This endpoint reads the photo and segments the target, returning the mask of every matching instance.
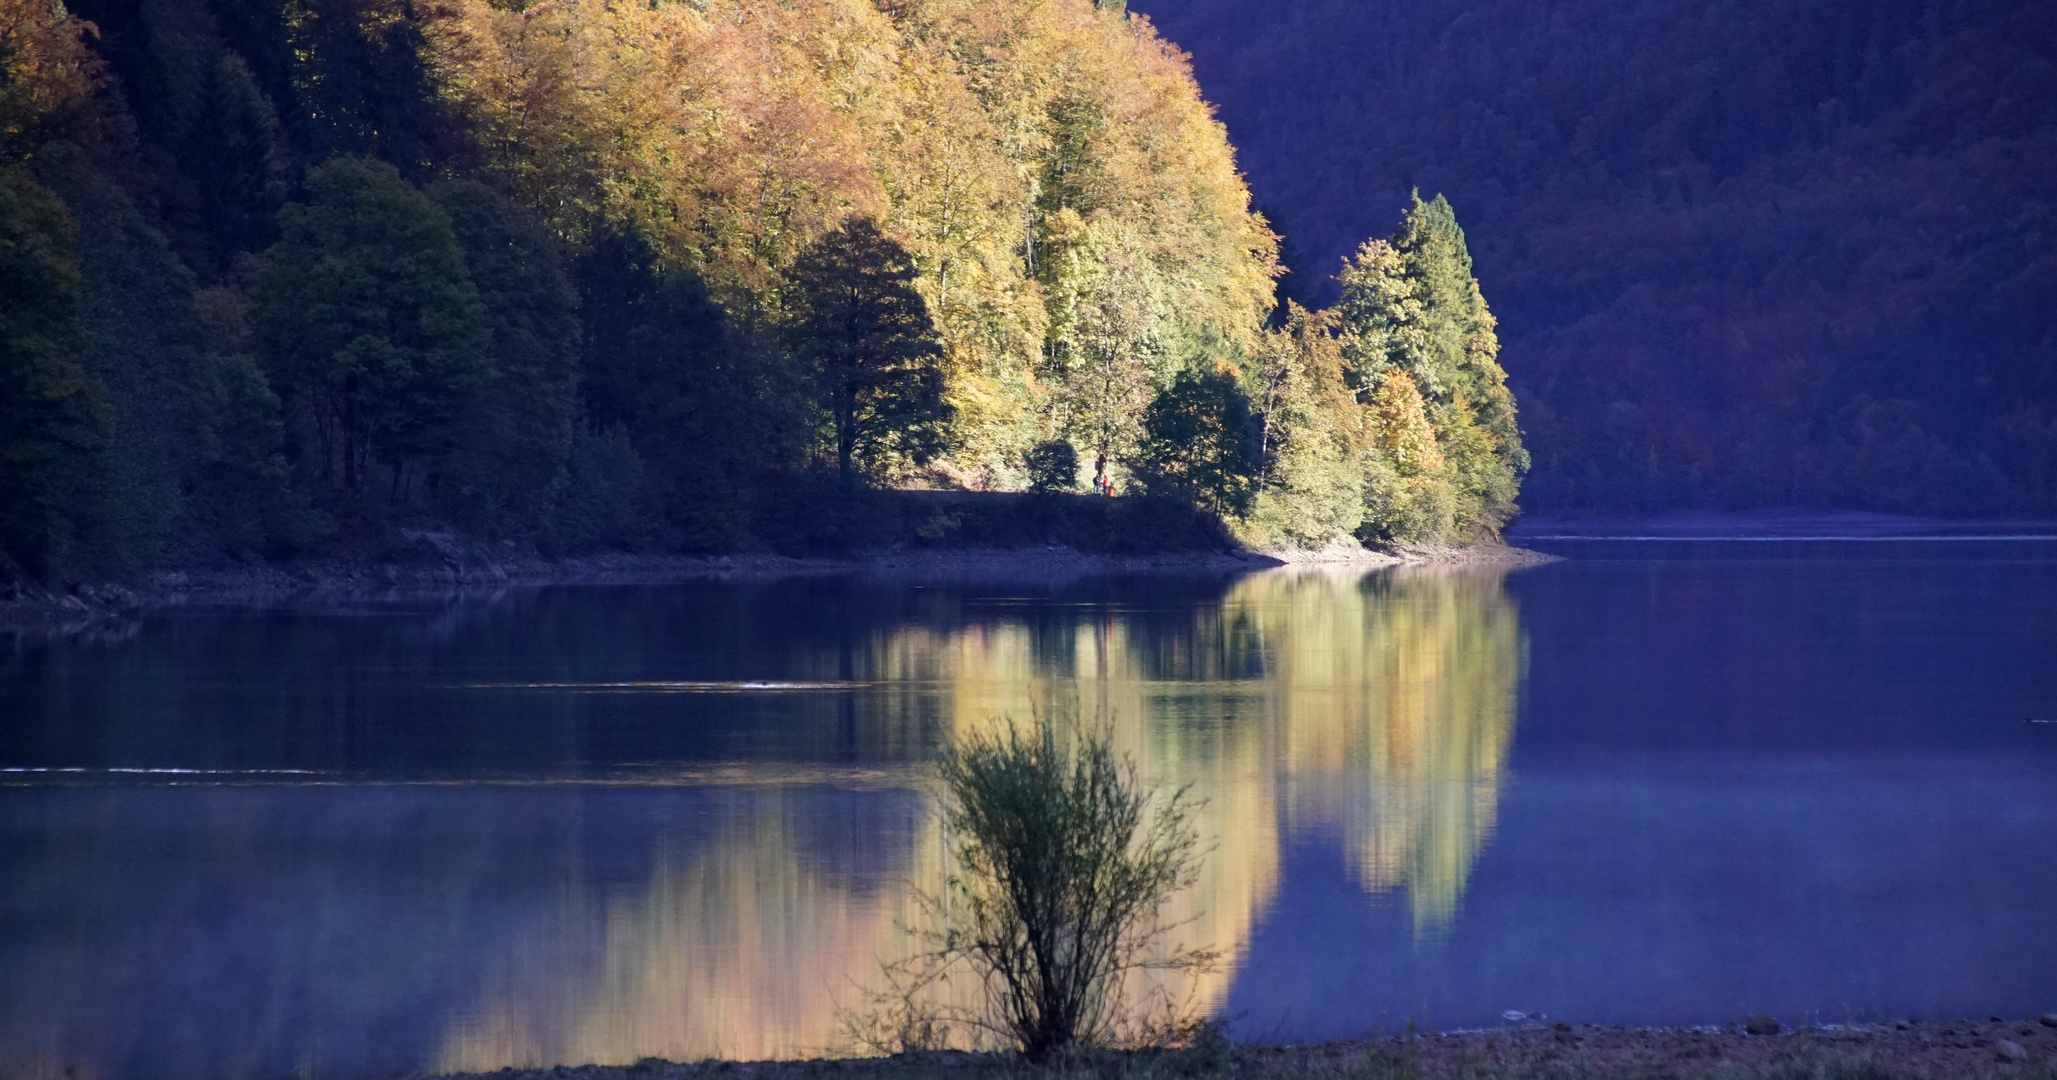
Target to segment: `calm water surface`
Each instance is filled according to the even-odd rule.
[[[838,1014],[904,942],[910,892],[945,873],[920,768],[943,739],[1032,713],[1100,718],[1153,778],[1194,785],[1213,850],[1199,886],[1176,902],[1186,944],[1219,946],[1229,958],[1217,973],[1150,988],[1229,1018],[1245,1036],[1301,1039],[1497,1023],[1508,1009],[1614,1024],[1701,1023],[1766,1011],[1789,1019],[2044,1013],[2057,1003],[2057,722],[2057,685],[2057,542],[1543,543],[1574,561],[1510,573],[1275,571],[1233,579],[1168,577],[966,585],[841,577],[738,584],[524,591],[452,603],[399,602],[291,612],[180,612],[103,639],[0,647],[0,1075],[239,1077],[801,1054],[835,1048]]]

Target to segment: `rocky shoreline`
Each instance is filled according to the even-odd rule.
[[[1089,1053],[1037,1070],[1008,1055],[932,1052],[889,1057],[743,1063],[717,1060],[678,1064],[649,1058],[629,1065],[511,1069],[475,1075],[518,1080],[802,1080],[832,1076],[863,1080],[973,1080],[980,1077],[1177,1078],[1236,1077],[1248,1080],[1653,1080],[1660,1078],[1727,1080],[1938,1080],[1962,1078],[2001,1080],[2057,1080],[2057,1014],[2022,1020],[1912,1020],[1806,1025],[1790,1030],[1762,1016],[1722,1025],[1685,1028],[1629,1028],[1523,1019],[1501,1028],[1304,1045],[1236,1046],[1217,1040],[1179,1049]]]
[[[135,617],[151,611],[195,605],[264,607],[318,600],[373,600],[466,595],[506,588],[563,585],[663,584],[853,572],[929,580],[1044,579],[1127,573],[1238,573],[1285,565],[1349,565],[1370,567],[1424,565],[1520,567],[1555,561],[1552,556],[1498,544],[1288,552],[1229,550],[1109,554],[1084,552],[1066,546],[890,548],[834,557],[792,557],[762,552],[709,556],[616,553],[555,558],[512,544],[495,547],[445,531],[402,532],[400,541],[374,553],[283,562],[192,561],[115,580],[54,589],[0,581],[0,628],[63,633]]]

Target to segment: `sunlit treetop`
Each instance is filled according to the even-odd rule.
[[[946,344],[965,458],[1017,455],[1033,434],[1020,422],[1042,402],[1037,370],[1067,328],[1064,302],[1114,265],[1139,265],[1153,280],[1160,335],[1190,364],[1246,354],[1271,304],[1277,239],[1253,212],[1224,130],[1201,97],[1184,54],[1158,37],[1148,20],[1084,0],[914,0],[881,6],[859,0],[634,4],[589,0],[515,7],[476,0],[450,0],[422,23],[435,82],[500,184],[570,240],[598,227],[636,229],[673,265],[699,272],[733,310],[774,306],[779,278],[808,243],[852,216],[871,217],[909,252]]]

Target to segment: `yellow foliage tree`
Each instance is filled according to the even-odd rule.
[[[1429,473],[1442,465],[1444,457],[1438,447],[1436,433],[1429,420],[1425,402],[1412,377],[1404,371],[1396,369],[1387,371],[1372,394],[1378,447],[1389,456],[1404,475],[1417,476]]]
[[[0,0],[0,163],[18,160],[33,150],[41,135],[50,134],[77,110],[85,106],[104,78],[104,64],[87,42],[98,34],[95,25],[72,16],[60,0]]]
[[[1185,55],[1158,37],[1148,21],[1081,0],[913,0],[877,5],[861,0],[707,0],[695,4],[567,0],[512,11],[484,0],[442,0],[421,17],[427,58],[445,103],[467,124],[485,169],[569,240],[598,225],[638,230],[667,263],[701,273],[731,310],[747,314],[776,301],[778,280],[800,249],[850,216],[872,216],[916,261],[917,287],[936,315],[951,368],[947,391],[958,418],[959,464],[1006,484],[1024,447],[1049,434],[1049,371],[1038,371],[1059,329],[1050,306],[1058,216],[1118,232],[1123,245],[1095,256],[1146,267],[1166,286],[1162,334],[1172,351],[1193,364],[1243,355],[1256,348],[1276,272],[1276,238],[1250,204],[1224,130],[1200,96]]]
[[[423,25],[429,63],[447,103],[468,122],[488,168],[534,211],[574,239],[598,221],[636,229],[672,264],[698,271],[732,304],[747,303],[776,284],[776,271],[844,217],[882,211],[883,196],[865,161],[854,118],[836,111],[821,74],[793,43],[787,15],[772,5],[695,6],[600,2],[539,5],[524,12],[501,11],[482,0],[452,0],[432,10]]]

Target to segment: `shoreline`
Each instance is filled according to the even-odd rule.
[[[1075,1076],[1234,1076],[1251,1080],[1469,1080],[1482,1076],[1640,1080],[1652,1077],[1787,1080],[1846,1077],[1874,1080],[1938,1080],[1962,1077],[2057,1079],[2057,1014],[2017,1020],[1901,1020],[1783,1027],[1762,1017],[1698,1027],[1642,1028],[1525,1020],[1504,1027],[1301,1044],[1227,1044],[1218,1040],[1176,1050],[1088,1051],[1072,1062],[1035,1069],[1006,1054],[935,1051],[883,1057],[744,1062],[716,1060],[680,1064],[649,1058],[627,1065],[535,1066],[472,1074],[447,1074],[437,1080],[490,1076],[507,1080],[698,1080],[714,1077],[795,1080],[830,1074],[889,1080],[938,1076],[1019,1076],[1029,1073]]]
[[[1703,511],[1683,510],[1649,513],[1546,512],[1524,515],[1509,527],[1508,541],[1518,543],[1525,539],[1659,539],[1682,540],[1764,539],[1808,540],[1829,539],[1905,540],[1946,539],[1970,533],[2002,532],[2027,537],[2057,537],[2057,520],[2029,517],[1986,517],[1946,518],[1866,511],[1813,509],[1802,507],[1773,507],[1742,511]]]
[[[1067,546],[887,548],[836,556],[794,557],[765,552],[700,556],[616,553],[550,559],[526,548],[498,549],[445,532],[407,531],[404,550],[298,561],[241,563],[224,560],[158,569],[63,589],[0,583],[0,629],[67,633],[165,610],[194,606],[260,609],[313,600],[366,601],[473,595],[505,589],[563,586],[660,585],[851,573],[922,580],[1062,579],[1115,574],[1236,574],[1289,566],[1387,568],[1440,566],[1514,569],[1559,561],[1557,557],[1503,544],[1396,546],[1392,551],[1336,547],[1315,551],[1187,550],[1116,554],[1083,552]]]

